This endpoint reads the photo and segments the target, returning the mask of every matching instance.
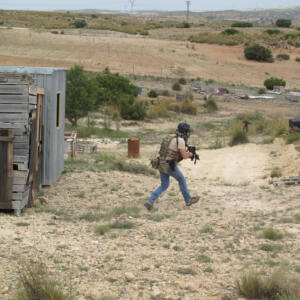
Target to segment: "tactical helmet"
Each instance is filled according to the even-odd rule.
[[[187,123],[186,122],[182,122],[178,124],[177,131],[180,133],[184,134],[188,132],[191,132],[192,130],[191,126]]]

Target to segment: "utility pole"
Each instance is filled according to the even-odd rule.
[[[129,0],[131,8],[131,13],[133,13],[134,9],[135,0]]]
[[[189,17],[190,7],[191,1],[187,0],[189,1],[186,1],[187,9],[187,23],[189,23]]]

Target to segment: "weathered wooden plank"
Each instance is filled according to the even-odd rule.
[[[13,192],[24,192],[27,186],[24,184],[16,185],[18,184],[13,184],[12,189]]]
[[[25,123],[27,121],[28,123],[28,119],[29,117],[27,113],[1,113],[0,111],[0,122],[8,122]]]
[[[14,138],[12,137],[6,137],[0,136],[0,142],[12,142]]]
[[[36,106],[37,102],[37,95],[29,95],[29,99],[28,100],[29,104],[35,104]]]
[[[25,85],[19,84],[0,84],[0,94],[28,94],[28,85],[24,84]]]
[[[14,131],[14,133],[18,132],[18,130],[15,130],[18,129],[22,132],[27,132],[26,130],[26,126],[28,126],[28,122],[21,123],[21,122],[16,123],[14,122],[1,122],[0,120],[0,129],[15,129]]]
[[[20,136],[15,136],[13,141],[15,142],[13,143],[29,143],[29,136],[27,135],[18,135]]]
[[[29,144],[27,143],[14,143],[14,149],[29,149]]]
[[[28,103],[28,96],[24,95],[16,95],[0,94],[0,105],[1,103],[3,104],[7,103],[8,104],[27,103]],[[1,89],[0,92],[1,94]]]
[[[13,184],[26,184],[28,176],[29,171],[27,170],[25,171],[13,171]]]
[[[19,156],[15,155],[13,159],[14,162],[23,162],[28,161],[29,157],[27,156]]]
[[[11,201],[7,202],[1,202],[0,200],[0,209],[12,209],[12,202]]]
[[[23,156],[28,155],[29,153],[29,149],[14,149],[13,152],[14,155]]]
[[[21,162],[15,163],[14,161],[13,165],[15,171],[16,170],[24,171],[28,169],[28,161],[24,161],[26,162]]]
[[[12,190],[13,174],[13,146],[12,141],[3,141],[1,142],[0,143],[0,202],[9,202],[11,199]],[[7,138],[13,138],[13,131],[14,130],[10,129],[6,131],[8,132],[2,131],[1,133],[3,139],[3,135],[7,135]]]
[[[1,104],[0,102],[0,112],[3,113],[28,113],[29,109],[29,105],[25,103],[13,104],[8,103],[4,104]]]

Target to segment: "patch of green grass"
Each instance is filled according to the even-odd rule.
[[[272,177],[270,178],[281,177],[282,175],[282,173],[279,167],[274,167],[271,172],[270,176]]]
[[[295,214],[294,217],[296,223],[299,224],[300,222],[300,214]]]
[[[207,100],[204,105],[204,107],[208,113],[210,113],[214,112],[218,110],[218,107],[216,101],[213,99],[209,99],[211,100]]]
[[[102,152],[96,157],[96,161],[98,169],[101,171],[107,171],[112,170],[131,173],[137,174],[150,175],[157,175],[156,171],[152,169],[145,165],[138,163],[129,163],[124,160],[119,158],[115,155],[111,153],[106,153]]]
[[[234,146],[240,144],[244,144],[249,142],[247,135],[247,134],[241,125],[242,124],[237,124],[232,128],[231,132],[231,136],[229,144],[230,146]]]
[[[115,229],[131,229],[135,227],[135,224],[131,222],[124,220],[126,221],[116,221],[108,226],[110,226],[110,228]]]
[[[95,227],[96,234],[97,233],[101,235],[103,235],[111,230],[110,226],[106,225],[99,225]]]
[[[198,262],[205,263],[212,263],[213,261],[211,258],[205,255],[200,255],[199,256],[198,255],[196,259]]]
[[[79,217],[80,220],[84,220],[88,222],[97,222],[101,220],[102,218],[103,220],[103,215],[98,214],[94,214],[90,212],[89,212],[85,214],[84,214]]]
[[[178,270],[177,268],[177,273],[179,274],[186,275],[190,275],[194,276],[198,273],[196,271],[190,268],[179,268]]]
[[[168,218],[170,218],[170,216],[165,214],[152,214],[147,216],[148,219],[156,222],[160,222],[165,219]]]
[[[202,233],[209,233],[213,232],[213,230],[212,226],[211,226],[208,224],[207,224],[203,226],[200,231]]]
[[[26,227],[30,226],[30,223],[22,222],[18,222],[17,224],[16,222],[16,226],[22,227]]]
[[[204,272],[211,273],[213,272],[213,269],[210,267],[208,267],[204,269]]]
[[[87,170],[89,167],[89,162],[85,160],[79,159],[69,159],[71,160],[66,160],[64,163],[64,173],[79,171]]]
[[[281,250],[282,250],[282,246],[280,245],[263,244],[262,244],[260,247],[260,251],[261,250],[268,252],[277,252]]]
[[[119,207],[116,207],[111,210],[107,216],[109,217],[113,217],[120,216],[125,214],[132,217],[136,218],[139,217],[140,209],[139,207],[135,206],[123,206]]]
[[[286,138],[286,144],[291,144],[295,142],[300,140],[300,133],[295,133],[288,135]]]
[[[265,239],[274,240],[278,240],[283,238],[283,234],[279,231],[272,228],[268,228],[263,231],[263,236]]]

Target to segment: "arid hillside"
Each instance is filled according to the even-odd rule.
[[[296,88],[300,86],[299,63],[294,61],[300,54],[299,48],[285,49],[273,49],[273,55],[283,52],[291,56],[289,61],[277,61],[273,63],[261,63],[245,60],[244,55],[244,46],[233,46],[235,47],[203,44],[194,44],[184,41],[155,39],[150,36],[131,35],[107,31],[85,30],[65,30],[63,34],[55,34],[48,32],[14,28],[14,29],[0,29],[0,65],[48,66],[69,68],[75,64],[79,64],[92,71],[101,71],[108,66],[112,72],[118,72],[125,75],[130,74],[148,75],[164,77],[178,77],[212,79],[221,82],[228,82],[253,86],[262,86],[265,79],[272,76],[286,79],[288,88]],[[180,29],[174,29],[178,36]],[[192,28],[190,32],[195,33],[196,29]]]

